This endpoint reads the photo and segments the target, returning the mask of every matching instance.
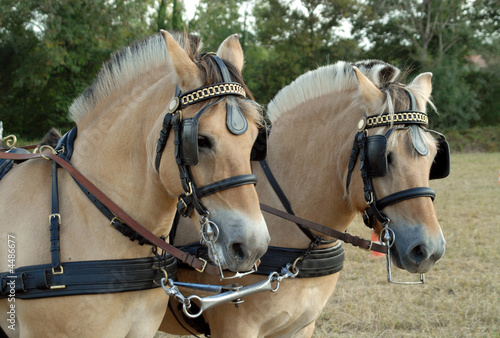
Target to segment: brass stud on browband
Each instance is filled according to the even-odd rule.
[[[168,113],[173,114],[175,113],[179,106],[179,104],[180,102],[178,97],[173,97],[173,98],[170,102],[168,108]]]
[[[362,132],[365,128],[367,124],[367,122],[366,117],[364,117],[358,122],[357,129],[358,127],[358,132]]]

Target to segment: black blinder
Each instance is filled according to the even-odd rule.
[[[193,118],[187,118],[182,120],[181,147],[181,154],[182,164],[187,165],[193,166],[197,164],[199,156],[198,149],[198,123],[197,119]]]
[[[366,162],[367,167],[366,169],[367,177],[381,177],[386,175],[388,170],[388,165],[386,153],[387,144],[387,140],[386,136],[382,135],[374,135],[367,137],[366,143]]]
[[[444,178],[448,176],[450,172],[450,154],[449,145],[445,137],[441,136],[438,140],[438,150],[433,163],[431,167],[429,179],[433,179],[440,179]]]
[[[262,161],[266,159],[267,153],[268,134],[269,132],[267,126],[263,128],[259,128],[259,131],[256,139],[252,148],[251,153],[250,160],[253,161]]]

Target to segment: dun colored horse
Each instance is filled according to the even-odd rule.
[[[178,204],[194,203],[194,207],[180,207],[192,219],[199,232],[204,223],[211,226],[212,233],[218,230],[218,244],[210,247],[212,255],[217,255],[221,268],[237,271],[248,271],[267,249],[269,234],[261,212],[249,161],[251,150],[263,121],[260,106],[245,97],[246,87],[242,80],[243,54],[237,35],[230,36],[221,45],[216,55],[199,55],[200,41],[195,36],[162,32],[115,53],[103,67],[93,83],[70,107],[70,116],[76,123],[78,133],[74,143],[71,164],[132,218],[156,236],[168,235]],[[0,180],[0,238],[12,248],[8,256],[6,246],[2,245],[0,256],[0,272],[8,271],[12,274],[19,267],[51,263],[51,242],[60,245],[60,266],[48,270],[32,283],[36,286],[44,284],[43,288],[64,289],[65,285],[45,285],[68,270],[63,270],[66,264],[85,261],[134,259],[153,256],[150,245],[139,245],[113,229],[119,219],[108,220],[64,169],[56,169],[58,178],[59,214],[51,214],[51,163],[48,148],[42,148],[43,158],[31,159],[17,165]],[[29,299],[21,299],[23,274],[11,289],[2,278],[2,294],[9,293],[9,298],[0,299],[1,326],[7,334],[27,337],[153,337],[165,313],[168,298],[161,287],[138,291]],[[196,189],[215,183],[225,186],[225,190],[212,190],[197,198]],[[50,236],[48,220],[58,219],[60,223],[59,235]],[[118,272],[115,277],[119,286],[123,275]],[[230,125],[236,119],[239,125]]]
[[[267,107],[272,126],[269,141],[267,164],[289,201],[296,215],[343,232],[357,213],[364,213],[367,207],[366,187],[371,182],[375,202],[403,191],[407,197],[381,209],[382,221],[373,215],[366,218],[380,234],[383,225],[388,225],[395,239],[391,249],[393,264],[412,273],[428,272],[445,251],[445,241],[437,219],[428,186],[431,166],[438,150],[437,142],[425,126],[413,125],[423,119],[431,92],[431,73],[422,73],[407,85],[393,82],[400,72],[397,68],[380,61],[371,60],[354,64],[340,62],[308,72],[280,91]],[[319,264],[318,269],[309,269],[318,276],[283,281],[277,293],[261,293],[249,296],[237,308],[232,304],[225,304],[206,311],[203,315],[207,325],[198,332],[205,332],[208,324],[212,337],[309,337],[313,333],[315,322],[335,288],[339,273],[321,273],[329,267],[322,267],[319,259],[314,261],[314,251],[339,246],[337,242],[321,245],[310,251],[312,241],[294,224],[272,215],[266,215],[273,246],[288,248],[301,248],[303,253],[308,252],[312,260],[310,267]],[[259,178],[257,189],[261,202],[283,210],[283,205],[259,164],[254,162],[253,169]],[[172,301],[175,318],[169,308],[159,330],[177,334],[187,334],[186,328],[195,333],[197,329],[185,319]],[[177,277],[182,282],[213,284],[219,281],[186,268],[179,268]],[[368,153],[362,157],[353,152],[353,142],[358,134],[376,142],[368,142]],[[360,175],[360,161],[367,169],[377,169],[376,161],[388,166],[385,173]],[[175,241],[176,245],[189,243],[195,240],[182,225]],[[243,278],[239,283],[246,285],[262,280],[263,276],[251,275]],[[380,152],[370,150],[374,143],[382,143],[385,137],[388,146]],[[365,116],[393,119],[381,125]],[[406,124],[397,120],[406,118],[405,111],[411,111]],[[427,149],[420,154],[415,145]],[[297,255],[288,262],[294,264]],[[373,128],[366,127],[369,120]]]

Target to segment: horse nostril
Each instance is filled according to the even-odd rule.
[[[416,245],[416,246],[412,248],[409,252],[408,256],[411,261],[416,265],[418,266],[429,258],[429,254],[427,249],[426,249],[425,245]]]
[[[234,243],[229,246],[229,250],[232,255],[236,261],[242,261],[246,259],[246,255],[244,251],[243,246],[241,243]]]

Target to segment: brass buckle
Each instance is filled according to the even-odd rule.
[[[370,240],[370,243],[367,249],[365,250],[370,251],[371,251],[373,243],[374,243],[373,240]]]
[[[182,202],[183,206],[184,206],[182,210],[182,212],[186,212],[187,208],[188,210],[188,205],[186,203],[183,198],[179,198],[179,202]]]
[[[204,264],[202,268],[201,269],[195,268],[194,269],[199,272],[202,273],[204,272],[207,265],[208,264],[207,260],[206,260],[202,258],[197,258],[200,260],[204,262]]]
[[[184,192],[186,193],[186,197],[193,195],[192,183],[190,182],[188,182],[189,191],[188,192]]]
[[[63,266],[61,265],[59,265],[60,271],[56,271],[54,267],[52,267],[52,274],[55,275],[63,274],[64,272]],[[51,288],[49,289],[62,289],[66,288],[66,285],[53,285],[49,287]]]
[[[60,271],[55,271],[55,269],[56,268],[52,267],[52,274],[56,275],[61,274],[65,273],[64,272],[63,266],[61,265],[59,265],[60,269]]]
[[[370,193],[369,200],[366,200],[366,204],[369,205],[371,205],[374,201],[373,191],[368,192]]]
[[[110,222],[110,227],[114,228],[114,223],[118,222],[123,223],[124,223],[121,219],[115,216]]]
[[[52,218],[53,218],[57,217],[58,219],[58,224],[61,225],[61,215],[59,213],[56,213],[49,215],[49,225],[50,223]]]

